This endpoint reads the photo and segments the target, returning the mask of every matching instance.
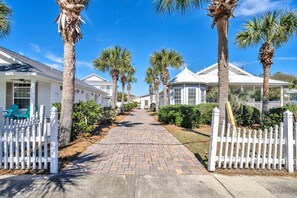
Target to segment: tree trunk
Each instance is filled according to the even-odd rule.
[[[164,106],[167,106],[168,104],[168,100],[167,96],[168,98],[167,93],[167,84],[165,84],[163,85],[164,89],[163,87],[163,92],[164,100],[163,98],[164,104]]]
[[[116,109],[117,97],[117,78],[116,76],[112,76],[113,85],[112,96],[111,101],[112,109]]]
[[[218,80],[219,78],[218,89],[219,91],[218,96],[220,115],[220,123],[222,123],[222,121],[226,119],[226,109],[225,105],[228,100],[229,78],[229,73],[228,52],[228,20],[227,16],[218,21],[217,23],[218,39]]]
[[[154,87],[155,91],[155,98],[156,108],[156,112],[160,111],[159,110],[159,83],[155,83]]]
[[[124,104],[125,90],[125,83],[122,83],[122,94],[121,101],[123,107]]]
[[[153,90],[154,92],[153,87],[150,83],[149,89],[150,97],[150,105],[153,101]]]
[[[71,43],[73,42],[64,42],[64,62],[63,83],[61,109],[60,125],[59,136],[59,142],[61,146],[66,145],[70,143],[71,136],[72,122],[72,117],[74,100],[75,80],[75,46]]]
[[[130,103],[130,102],[131,98],[130,100],[131,92],[131,85],[132,84],[128,83],[127,88],[128,93],[127,98],[128,103]]]
[[[268,113],[269,109],[268,104],[269,106],[269,83],[270,73],[270,69],[271,65],[263,65],[264,73],[263,86],[263,90],[262,107],[262,112],[264,113]]]

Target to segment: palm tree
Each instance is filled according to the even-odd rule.
[[[2,0],[0,0],[0,38],[3,38],[9,34],[10,28],[10,18],[12,14],[12,10],[6,5],[5,4]]]
[[[156,67],[152,65],[152,66],[149,67],[146,72],[148,77],[149,75],[151,79],[152,77],[152,81],[154,85],[154,88],[153,88],[155,92],[155,98],[156,112],[160,111],[159,110],[159,91],[160,81],[159,77],[160,73],[159,67]],[[152,102],[152,97],[151,100]]]
[[[224,120],[225,114],[225,104],[228,99],[229,79],[228,49],[228,27],[230,17],[234,17],[233,13],[237,5],[238,0],[209,0],[210,2],[208,9],[210,13],[208,15],[213,18],[212,27],[217,26],[218,38],[218,75],[219,81],[218,85],[219,91],[218,97],[220,113],[220,121]],[[184,12],[192,8],[200,8],[204,2],[209,2],[206,0],[154,0],[155,5],[157,13],[164,13],[166,10],[170,13],[180,9],[183,13]]]
[[[132,66],[132,68],[127,74],[127,90],[128,94],[127,97],[127,101],[130,102],[131,98],[130,99],[131,94],[131,90],[132,86],[131,88],[131,83],[135,83],[137,80],[137,79],[135,76],[134,78],[135,70]]]
[[[152,103],[153,99],[153,94],[154,90],[153,86],[154,82],[154,76],[152,74],[151,67],[149,67],[148,69],[147,67],[145,80],[149,85],[149,91],[150,99],[150,103]]]
[[[109,72],[112,77],[113,84],[112,97],[112,108],[115,109],[117,105],[117,83],[119,79],[119,70],[122,65],[129,65],[131,61],[131,53],[130,51],[126,49],[122,49],[122,48],[118,46],[114,46],[116,47],[109,48],[101,52],[98,58],[96,58],[93,62],[94,67],[99,70],[103,72],[105,72],[109,71]]]
[[[236,35],[235,41],[238,47],[243,48],[262,43],[259,52],[259,59],[263,67],[264,72],[263,85],[263,100],[262,109],[263,113],[268,113],[269,93],[269,88],[270,68],[273,63],[272,59],[273,59],[275,53],[275,49],[280,47],[287,42],[290,38],[296,32],[297,26],[297,16],[295,12],[291,11],[274,11],[265,13],[262,17],[256,17],[250,20],[246,21],[244,25],[243,30]]]
[[[64,61],[63,84],[61,109],[60,130],[60,134],[59,139],[61,145],[65,145],[69,143],[71,138],[72,118],[74,100],[75,80],[75,60],[76,62],[75,53],[75,43],[82,39],[81,26],[83,21],[80,15],[83,9],[84,9],[88,6],[89,0],[57,0],[57,4],[59,5],[60,9],[60,13],[56,20],[58,27],[58,31],[63,39],[64,47]]]
[[[122,65],[119,70],[120,77],[120,81],[122,84],[122,95],[121,100],[122,106],[124,105],[125,91],[125,86],[127,82],[128,84],[128,77],[131,73],[135,73],[135,69],[132,66],[130,62],[129,64],[125,65],[127,64]],[[127,100],[128,102],[128,97]]]
[[[159,52],[154,52],[152,56],[151,57],[151,64],[158,68],[160,71],[160,78],[162,82],[163,86],[164,103],[164,107],[168,105],[167,91],[167,86],[169,78],[169,74],[168,69],[169,67],[174,68],[180,68],[183,64],[184,63],[183,58],[179,53],[173,50],[160,49],[162,50]]]

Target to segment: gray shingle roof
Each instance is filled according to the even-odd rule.
[[[0,53],[0,59],[3,59],[4,61],[10,63],[8,64],[2,64],[0,62],[0,72],[35,72],[49,77],[50,78],[56,79],[62,82],[63,76],[63,72],[53,68],[34,60],[7,49],[1,46],[0,47],[0,51],[12,57],[13,58],[8,58]],[[93,91],[97,91],[103,92],[103,91],[92,86],[76,78],[75,80],[75,84],[77,85]]]

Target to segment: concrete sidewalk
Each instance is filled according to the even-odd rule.
[[[12,176],[0,177],[0,197],[81,197],[88,198],[86,197],[135,198],[144,198],[148,197],[167,198],[173,198],[212,197],[259,197],[263,198],[268,197],[297,197],[297,178],[269,177],[230,176],[216,175],[181,175],[159,176],[141,175],[105,176],[96,174],[90,175],[68,175],[58,174],[58,175],[50,177],[23,175],[25,176]]]

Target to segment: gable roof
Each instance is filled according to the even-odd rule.
[[[187,83],[207,83],[207,81],[201,77],[197,75],[196,75],[186,67],[185,68],[185,69],[176,76],[170,80],[168,84],[172,84]]]
[[[99,80],[109,82],[108,80],[94,73],[91,74],[81,79],[82,81],[86,81],[92,77],[98,78]]]
[[[231,63],[229,63],[229,71],[238,75],[255,76],[251,74],[238,67]],[[218,69],[218,63],[216,63],[196,73],[198,75],[205,75],[209,74],[214,71]]]
[[[3,59],[5,63],[0,63],[0,73],[10,72],[31,73],[33,72],[44,77],[62,82],[63,76],[63,72],[59,70],[53,68],[34,60],[24,56],[12,51],[0,46],[0,59]],[[107,93],[88,84],[76,78],[75,79],[75,85],[95,92],[99,92],[107,95]]]

